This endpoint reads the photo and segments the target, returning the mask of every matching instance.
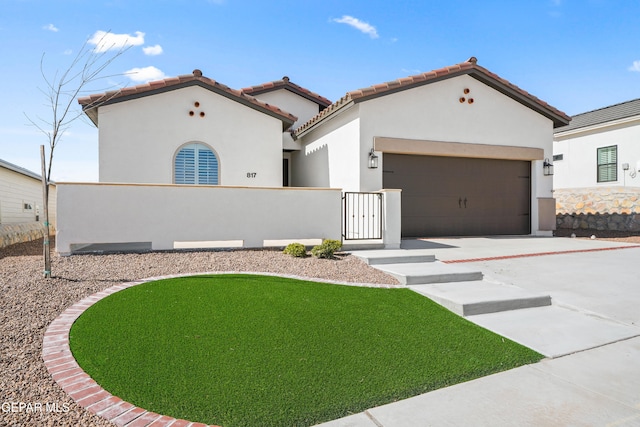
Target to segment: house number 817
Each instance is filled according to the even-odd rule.
[[[257,173],[255,172],[248,172],[247,174],[247,178],[256,178]]]

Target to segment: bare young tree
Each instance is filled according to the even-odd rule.
[[[56,71],[53,75],[48,77],[44,65],[45,56],[43,53],[40,64],[40,70],[45,84],[44,88],[39,88],[45,97],[50,116],[46,118],[39,117],[33,118],[25,114],[30,123],[46,136],[48,141],[48,162],[45,153],[45,145],[40,146],[42,169],[43,198],[44,270],[44,277],[51,278],[51,251],[49,238],[50,230],[48,209],[49,203],[49,186],[55,150],[62,138],[73,122],[80,118],[83,114],[76,101],[79,95],[83,94],[93,82],[113,76],[103,76],[102,74],[109,65],[131,47],[126,45],[122,46],[106,46],[105,34],[98,41],[92,40],[87,40],[63,72]],[[102,103],[109,101],[105,98]]]

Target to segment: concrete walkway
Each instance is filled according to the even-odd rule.
[[[484,314],[466,315],[467,319],[536,350],[549,357],[543,361],[372,409],[321,425],[327,427],[457,426],[461,425],[490,426],[526,425],[531,426],[583,425],[640,426],[640,272],[636,267],[640,258],[640,246],[596,240],[527,237],[523,238],[467,238],[404,241],[404,254],[434,255],[439,262],[481,272],[483,278],[471,284],[493,283],[514,290],[550,296],[553,304],[533,308],[498,310]],[[410,289],[420,286],[456,287],[464,282],[410,285]],[[478,289],[467,287],[469,293],[479,293]]]

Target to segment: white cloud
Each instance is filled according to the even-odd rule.
[[[54,32],[58,32],[60,30],[52,24],[49,24],[42,27],[45,31],[46,30]]]
[[[333,19],[334,22],[339,23],[346,24],[360,31],[365,34],[367,34],[373,39],[379,38],[376,28],[368,23],[348,15],[345,15],[340,18]]]
[[[142,49],[145,55],[152,56],[154,56],[159,55],[163,53],[163,50],[161,46],[157,44],[158,45],[143,47],[143,49]]]
[[[127,71],[125,73],[132,81],[137,82],[145,83],[151,81],[165,79],[165,73],[153,66],[149,66],[142,68],[134,68]]]
[[[640,72],[640,60],[636,60],[638,61],[634,61],[630,67],[627,69],[630,71],[636,72]]]
[[[134,36],[127,34],[117,34],[100,30],[97,30],[94,34],[87,42],[96,46],[95,49],[96,52],[104,52],[110,50],[119,49],[130,46],[138,46],[144,44],[144,39],[145,33],[138,31],[136,31]]]

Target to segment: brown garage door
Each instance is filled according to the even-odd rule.
[[[385,153],[383,159],[384,188],[402,188],[402,237],[455,236],[506,235],[530,234],[530,175],[531,163],[527,161],[464,158],[390,154]]]

